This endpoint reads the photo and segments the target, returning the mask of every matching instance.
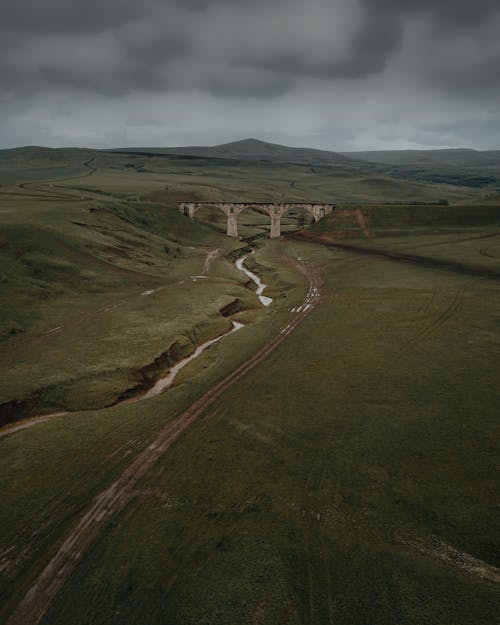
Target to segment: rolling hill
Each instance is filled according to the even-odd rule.
[[[460,148],[452,149],[420,150],[400,150],[345,152],[339,153],[347,158],[385,165],[418,165],[432,167],[457,167],[462,168],[495,167],[500,166],[500,150],[482,151]]]
[[[326,165],[370,168],[370,164],[361,162],[356,158],[343,155],[336,152],[315,149],[290,147],[249,138],[237,141],[209,147],[205,146],[178,147],[168,148],[122,148],[115,150],[119,152],[151,154],[158,155],[172,155],[252,161],[286,162],[295,164]]]

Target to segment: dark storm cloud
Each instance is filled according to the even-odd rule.
[[[127,39],[123,37],[118,38],[128,62],[139,62],[145,66],[160,65],[171,59],[190,55],[193,50],[192,45],[188,38],[174,33],[174,34],[154,36],[150,38],[132,39]]]
[[[1,30],[4,49],[12,60],[2,68],[6,90],[40,91],[53,89],[84,90],[110,96],[138,90],[153,92],[195,88],[223,96],[238,96],[273,97],[293,89],[303,77],[330,80],[361,78],[382,72],[403,45],[406,22],[414,16],[426,16],[431,25],[439,21],[441,38],[458,23],[468,24],[485,20],[497,10],[497,2],[490,0],[417,0],[359,0],[359,4],[339,0],[331,2],[319,0],[306,4],[297,0],[271,0],[254,2],[250,9],[246,0],[142,0],[46,0],[42,3],[31,0],[3,0]],[[260,76],[239,76],[238,69],[245,66],[256,69]],[[274,32],[265,26],[269,16],[279,16],[282,20],[275,20]],[[71,36],[83,42],[83,47],[74,50]],[[486,68],[492,65],[490,57],[477,61]],[[292,23],[298,25],[287,40],[287,31]],[[337,22],[339,12],[348,26]],[[91,40],[94,35],[103,35],[99,41]],[[30,86],[22,89],[22,77]],[[334,41],[339,38],[343,41],[341,48]],[[18,46],[28,36],[29,42]]]
[[[397,15],[406,16],[418,13],[428,13],[435,19],[440,21],[440,25],[446,28],[458,23],[468,25],[482,21],[492,14],[498,11],[498,0],[492,0],[379,0],[361,0],[363,5],[373,13],[382,14],[392,13]]]
[[[500,92],[500,46],[498,51],[490,56],[480,59],[463,59],[460,65],[451,67],[447,64],[434,66],[428,70],[428,79],[431,84],[444,87],[450,95],[458,95],[479,98]]]
[[[101,95],[116,97],[124,95],[129,92],[130,85],[134,85],[134,89],[153,92],[157,91],[161,92],[169,88],[166,78],[154,68],[146,68],[141,65],[131,64],[116,70],[112,73],[80,70],[77,75],[56,66],[43,66],[39,68],[38,76],[40,80],[56,89],[60,87],[78,92],[97,92]]]
[[[46,0],[39,2],[32,0],[2,0],[1,11],[1,25],[4,30],[11,29],[36,33],[49,33],[80,34],[100,32],[107,29],[141,17],[148,2],[134,2],[130,0]]]
[[[499,0],[308,0],[93,0],[0,0],[0,111],[4,118],[0,130],[5,132],[14,110],[32,106],[34,118],[42,108],[34,102],[69,98],[72,104],[43,112],[51,119],[58,119],[57,111],[73,107],[75,101],[97,102],[134,100],[141,93],[143,107],[158,97],[174,99],[183,95],[187,104],[194,98],[206,104],[215,98],[221,103],[234,100],[252,116],[256,103],[286,102],[286,112],[298,127],[308,117],[302,103],[313,93],[323,93],[323,100],[336,104],[347,122],[357,117],[352,105],[374,97],[375,90],[385,90],[387,107],[377,95],[380,111],[378,121],[365,113],[366,123],[383,123],[394,100],[405,92],[417,111],[426,108],[419,102],[438,102],[442,110],[462,99],[466,107],[483,106],[489,111],[500,94],[500,47],[499,40],[500,14]],[[318,111],[317,128],[330,128],[327,107]],[[123,103],[123,125],[136,114]],[[331,128],[332,137],[341,136],[339,128]],[[313,128],[306,131],[314,138],[319,131]],[[261,127],[268,123],[262,112]]]
[[[326,79],[348,79],[364,77],[382,71],[387,61],[398,49],[401,43],[403,32],[402,24],[396,20],[390,18],[383,20],[372,20],[364,22],[352,36],[344,51],[318,61],[307,57],[307,41],[302,54],[297,50],[298,46],[294,45],[294,51],[288,54],[268,54],[256,59],[240,59],[237,63],[259,67],[280,75],[310,77]]]
[[[201,85],[202,89],[213,95],[218,96],[238,97],[263,99],[272,98],[285,94],[292,89],[295,83],[289,78],[283,77],[283,78],[268,80],[245,80],[235,81],[237,80],[226,81],[222,80],[218,82],[214,80]]]

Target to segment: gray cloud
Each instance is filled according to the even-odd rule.
[[[38,75],[45,84],[50,84],[55,90],[59,87],[78,92],[86,92],[93,91],[106,96],[120,96],[129,92],[132,84],[134,89],[153,92],[167,90],[168,86],[166,78],[154,68],[150,68],[135,64],[119,67],[110,73],[103,71],[89,71],[81,70],[77,73],[73,74],[65,68],[47,65],[40,67]]]
[[[0,111],[5,112],[0,131],[4,130],[17,111],[32,110],[32,119],[45,118],[31,126],[47,132],[60,119],[56,111],[69,110],[81,115],[75,104],[105,111],[104,103],[113,100],[123,103],[122,125],[139,129],[125,120],[134,119],[138,93],[144,107],[154,109],[145,128],[161,126],[159,101],[174,102],[177,113],[179,99],[206,103],[196,113],[208,124],[216,123],[204,111],[218,101],[220,110],[226,110],[223,101],[235,100],[245,121],[258,103],[276,101],[302,133],[318,142],[323,129],[347,142],[345,130],[329,125],[328,110],[340,112],[361,138],[365,100],[378,100],[378,118],[364,113],[365,122],[383,129],[388,109],[392,119],[408,114],[407,96],[416,100],[416,116],[428,125],[424,104],[437,116],[451,106],[457,119],[452,121],[459,128],[461,118],[470,118],[471,109],[490,111],[500,92],[500,46],[498,42],[500,15],[498,0],[314,0],[306,4],[301,0],[141,0],[44,0],[3,0],[0,28]],[[263,111],[249,133],[244,126],[239,134],[273,134]],[[406,121],[407,137],[431,137],[427,131],[419,134],[410,119]],[[302,108],[307,101],[315,112],[311,119]],[[52,111],[43,108],[54,100]],[[276,130],[273,136],[282,136],[284,131]],[[393,110],[398,101],[403,109]],[[202,124],[196,132],[205,132]]]
[[[29,82],[31,91],[50,88],[87,90],[107,95],[122,95],[134,90],[167,91],[174,89],[197,88],[225,96],[249,94],[254,87],[256,96],[271,97],[294,87],[298,78],[309,77],[326,80],[361,78],[382,72],[403,45],[406,21],[416,15],[428,16],[431,25],[444,20],[449,24],[485,20],[497,10],[496,1],[476,0],[474,6],[467,0],[405,0],[362,0],[355,10],[347,0],[317,0],[306,6],[297,0],[270,0],[265,3],[254,3],[250,11],[246,2],[194,0],[188,2],[149,0],[140,3],[130,0],[46,0],[42,5],[31,0],[4,0],[2,31],[3,47],[11,52],[10,72],[4,61],[3,75],[6,88],[22,89],[19,73]],[[259,71],[261,75],[243,82],[234,68],[247,66]],[[29,32],[28,42],[20,46],[13,32],[19,32],[24,41]],[[78,37],[77,49],[71,44],[70,37]],[[477,62],[489,68],[490,58]],[[266,27],[269,20],[274,28]],[[335,45],[338,38],[343,46]],[[439,35],[446,36],[445,28]]]
[[[497,0],[371,0],[362,0],[362,4],[374,14],[385,15],[389,13],[405,16],[424,13],[439,21],[441,26],[448,28],[459,22],[468,26],[483,21],[499,10]]]
[[[101,32],[139,18],[144,14],[144,6],[148,4],[147,0],[143,3],[135,2],[130,0],[48,0],[41,2],[33,2],[33,0],[2,0],[2,28],[39,33],[48,33],[81,34]]]

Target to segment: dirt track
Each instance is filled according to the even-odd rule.
[[[441,260],[429,257],[392,251],[369,248],[341,242],[331,239],[323,235],[319,235],[306,231],[296,232],[298,233],[286,234],[287,238],[294,240],[321,244],[325,246],[356,253],[362,255],[376,257],[384,259],[410,263],[429,268],[454,272],[455,273],[476,277],[492,279],[496,281],[500,281],[500,274],[497,270],[484,267],[463,264],[449,260]]]
[[[309,289],[303,303],[292,316],[291,320],[281,328],[277,335],[251,357],[197,400],[183,413],[167,424],[149,446],[137,455],[133,461],[113,483],[98,495],[76,524],[71,529],[56,553],[40,574],[23,599],[8,619],[7,625],[35,625],[40,622],[55,596],[69,577],[86,551],[98,537],[113,515],[123,510],[135,495],[137,482],[183,432],[228,388],[264,359],[282,343],[286,338],[317,306],[321,298],[321,282],[318,271],[301,263],[297,263],[297,268],[307,276],[309,281]]]

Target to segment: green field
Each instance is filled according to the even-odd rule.
[[[1,619],[7,619],[90,503],[154,439],[158,430],[270,340],[293,315],[308,286],[291,262],[299,257],[322,270],[323,302],[271,355],[228,389],[137,483],[134,500],[114,518],[86,553],[45,614],[42,625],[268,624],[493,625],[500,609],[498,494],[494,471],[498,458],[498,405],[500,305],[500,205],[471,188],[421,183],[340,167],[131,155],[72,151],[51,161],[44,152],[26,153],[3,169],[0,191],[1,255],[0,400],[3,423],[54,410],[68,410],[70,414],[0,438],[2,489],[0,556]],[[225,237],[223,215],[207,207],[192,221],[177,213],[177,200],[339,201],[339,210],[307,230],[309,239],[267,239],[268,220],[261,213],[241,213],[240,236],[254,242],[258,252],[246,263],[268,283],[273,305],[264,309],[231,261],[249,242]],[[127,391],[150,382],[161,371],[146,367],[175,344],[172,360],[193,351],[195,345],[228,329],[233,318],[247,326],[211,347],[181,372],[174,387],[159,396],[125,406],[109,407]],[[298,213],[283,220],[285,232],[309,224]],[[378,251],[424,258],[423,262],[376,256]],[[228,319],[219,310],[239,299],[237,314]],[[407,205],[407,201],[433,202],[445,198],[451,205]],[[220,250],[202,279],[207,253]],[[363,211],[365,231],[355,217],[356,209]],[[343,243],[372,253],[343,249]]]

